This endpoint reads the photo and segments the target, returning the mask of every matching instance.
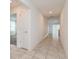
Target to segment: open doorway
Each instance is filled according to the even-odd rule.
[[[60,35],[59,31],[60,33],[60,22],[59,17],[51,17],[49,18],[48,19],[48,27],[49,37],[54,40],[58,40]]]
[[[50,39],[51,38],[54,40],[59,40],[60,38],[60,24],[59,23],[55,23],[53,24],[49,24],[48,29]]]
[[[60,24],[53,24],[52,27],[52,36],[54,40],[59,40],[60,34]]]
[[[11,14],[10,17],[10,44],[16,45],[16,40],[17,42],[16,37],[16,14]]]

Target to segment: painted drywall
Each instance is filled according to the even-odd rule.
[[[29,7],[31,11],[31,15],[30,19],[32,20],[30,20],[31,24],[30,22],[31,27],[30,25],[31,31],[30,36],[31,34],[30,38],[31,36],[30,42],[30,46],[29,50],[33,49],[39,42],[43,40],[44,36],[46,36],[48,32],[47,29],[48,25],[47,27],[47,21],[43,16],[41,13],[35,6],[31,1],[32,0],[21,0],[22,3]]]
[[[68,9],[67,4],[67,0],[66,3],[63,10],[62,10],[60,18],[60,25],[61,23],[60,28],[61,26],[60,34],[61,38],[60,36],[61,40],[61,42],[63,46],[66,53],[66,57],[68,53],[68,38],[67,34],[68,36],[67,31],[68,33],[67,29],[67,25],[68,17],[68,13],[67,15],[68,11],[67,12]]]
[[[48,33],[47,30],[48,25],[47,27],[47,21],[39,11],[35,9],[32,9],[31,14],[31,49],[32,49],[41,41],[42,41],[47,34]]]
[[[31,50],[41,41],[42,41],[47,34],[47,29],[48,25],[47,27],[47,21],[43,16],[33,4],[29,1],[23,1],[21,2],[27,6],[29,6],[30,10],[28,13],[27,10],[28,12],[27,8],[23,7],[24,6],[16,7],[14,10],[16,11],[13,13],[17,13],[17,27],[18,25],[17,30],[17,46],[20,48],[24,48],[30,50]]]
[[[48,18],[48,24],[56,24],[60,23],[60,20],[58,16],[56,17],[52,17]]]

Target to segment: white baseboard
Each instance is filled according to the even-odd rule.
[[[48,32],[43,38],[44,39],[48,36]]]
[[[29,51],[32,51],[40,42],[48,36],[48,32],[40,41],[35,44],[36,45],[31,48],[27,50]]]

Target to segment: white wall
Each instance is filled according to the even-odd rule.
[[[51,17],[49,18],[48,19],[48,24],[56,24],[60,23],[60,21],[59,17]]]
[[[17,15],[18,19],[17,18],[18,22],[17,20],[18,28],[17,33],[18,31],[17,35],[18,43],[17,42],[18,47],[20,47],[25,48],[30,50],[34,48],[40,41],[44,39],[44,36],[48,35],[47,34],[47,29],[48,25],[47,27],[47,21],[43,16],[33,4],[28,0],[26,1],[27,0],[22,0],[22,3],[29,7],[30,10],[29,15],[27,15],[28,11],[27,13],[27,8],[26,10],[24,6],[24,9],[22,6],[17,8],[17,9],[14,10],[19,14]],[[27,31],[28,33],[28,35],[23,33],[23,31]]]
[[[31,49],[33,49],[40,41],[44,39],[43,36],[44,38],[46,34],[47,36],[47,26],[48,28],[47,24],[48,26],[47,21],[39,11],[35,9],[32,9],[31,14]]]
[[[68,9],[67,5],[67,1],[62,12],[61,13],[60,19],[61,23],[60,21],[61,26],[59,27],[61,27],[60,34],[61,38],[61,42],[63,46],[66,53],[67,56],[68,50],[68,39],[67,34],[68,36],[67,31],[68,33],[67,28],[68,30],[67,26],[68,16],[67,12],[68,13],[67,9]]]
[[[47,21],[39,11],[35,6],[35,5],[32,4],[31,0],[21,0],[22,4],[23,3],[30,8],[31,12],[31,15],[30,20],[31,18],[30,23],[31,21],[30,25],[31,31],[30,36],[31,34],[30,38],[31,36],[30,43],[30,48],[28,49],[33,49],[42,39],[43,41],[43,37],[47,35],[47,29],[48,25],[47,27]]]

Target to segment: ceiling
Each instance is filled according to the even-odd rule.
[[[43,15],[47,17],[54,16],[59,16],[60,13],[64,5],[65,0],[32,0],[33,4],[41,11]],[[50,14],[50,12],[51,12],[51,13]]]
[[[12,8],[13,8],[19,5],[18,0],[9,0],[11,1],[10,6]]]
[[[9,0],[11,1],[10,4],[10,9],[12,9],[21,5],[21,2],[18,0]]]
[[[48,17],[55,16],[59,16],[60,13],[64,5],[65,0],[31,0],[34,5],[39,9],[44,16]],[[13,8],[19,5],[20,5],[20,4],[19,0],[10,0],[14,3],[11,3],[11,8]]]

